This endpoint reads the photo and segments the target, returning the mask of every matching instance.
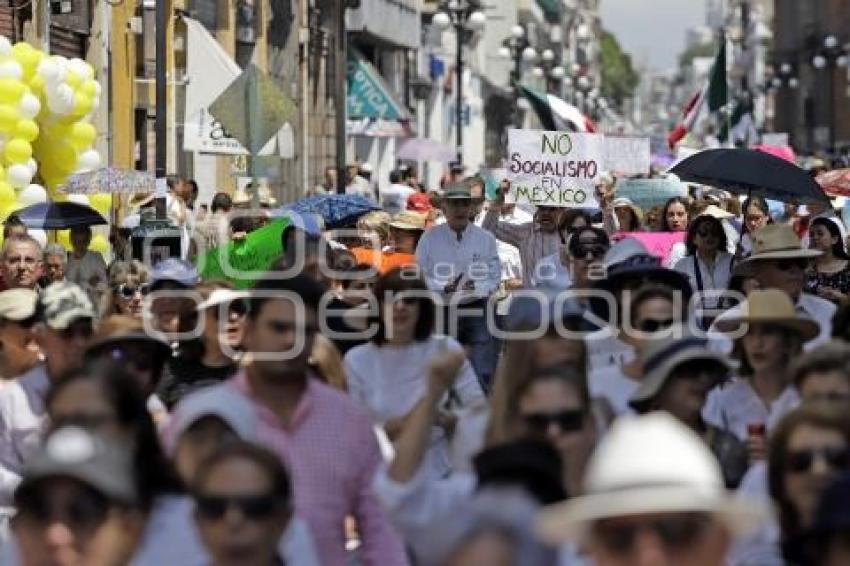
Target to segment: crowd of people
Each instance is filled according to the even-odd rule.
[[[348,185],[377,205],[345,233],[324,229],[320,218],[292,213],[281,237],[282,256],[245,291],[228,281],[203,278],[190,260],[196,251],[240,239],[267,222],[272,197],[262,194],[256,220],[230,221],[229,211],[252,203],[250,195],[215,194],[209,213],[195,208],[196,184],[172,179],[167,211],[186,237],[183,256],[146,265],[127,254],[126,225],[114,229],[111,261],[90,250],[91,229],[72,232],[73,251],[39,244],[13,215],[4,223],[0,280],[0,565],[446,565],[837,565],[850,563],[850,258],[845,223],[827,203],[776,207],[758,197],[746,198],[700,186],[651,210],[641,210],[607,178],[597,189],[598,210],[510,204],[507,180],[487,200],[484,180],[453,171],[442,190],[425,193],[411,169],[395,171],[387,190],[377,192],[352,168]],[[640,235],[655,232],[678,233],[664,252],[647,249]],[[336,182],[329,168],[324,190],[331,193]],[[135,198],[142,215],[153,199]]]

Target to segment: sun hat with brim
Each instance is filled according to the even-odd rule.
[[[128,207],[131,209],[136,209],[149,204],[155,199],[155,193],[135,193],[129,198],[128,203]]]
[[[250,292],[246,291],[238,291],[230,289],[215,289],[210,294],[207,299],[197,304],[196,311],[201,311],[211,307],[215,307],[223,304],[246,299],[250,297]]]
[[[753,290],[748,296],[746,300],[733,310],[729,311],[716,320],[714,324],[716,329],[724,333],[738,332],[741,326],[745,324],[766,324],[783,327],[798,333],[804,342],[808,341],[819,335],[820,329],[818,322],[807,316],[797,312],[789,296],[785,293],[776,289]]]
[[[131,505],[137,501],[138,494],[135,484],[132,454],[123,446],[110,441],[82,428],[74,427],[65,427],[57,430],[48,437],[38,452],[29,458],[24,470],[23,479],[15,494],[16,500],[21,500],[26,492],[39,489],[44,481],[56,478],[70,478],[87,485],[111,500]]]
[[[639,223],[642,223],[644,214],[641,208],[636,205],[630,198],[626,197],[618,197],[613,200],[612,204],[614,208],[628,208],[632,210],[636,217]]]
[[[752,245],[752,252],[750,256],[737,262],[734,271],[734,275],[748,276],[752,274],[752,264],[757,261],[784,259],[808,259],[820,256],[822,252],[802,247],[800,239],[790,225],[774,223],[766,226],[750,234]]]
[[[648,340],[642,356],[644,376],[639,387],[629,399],[629,406],[640,412],[647,410],[649,404],[659,393],[675,369],[686,363],[697,361],[704,363],[707,368],[713,367],[717,369],[719,374],[727,373],[737,368],[732,362],[728,361],[726,356],[710,349],[708,339],[693,335],[685,326],[675,325],[666,332],[662,332]]]
[[[655,412],[640,416],[624,416],[616,420],[591,457],[584,477],[584,494],[562,503],[546,507],[538,515],[535,528],[542,540],[554,544],[584,542],[593,523],[602,519],[658,513],[710,513],[727,526],[732,535],[743,535],[755,531],[770,514],[767,505],[758,500],[737,496],[726,490],[719,464],[707,444],[691,430],[666,412]]]
[[[598,289],[614,293],[618,292],[627,280],[634,277],[642,277],[670,287],[675,290],[681,291],[685,297],[689,298],[692,293],[692,287],[686,275],[674,270],[663,267],[660,259],[650,254],[641,242],[633,238],[624,238],[609,249],[603,260],[606,271],[606,277],[597,281],[594,286]]]
[[[420,231],[424,231],[427,220],[427,216],[413,211],[404,210],[392,217],[388,224],[392,228],[403,230]]]
[[[186,397],[177,404],[169,421],[169,427],[164,440],[166,450],[169,454],[173,455],[180,437],[197,422],[207,417],[214,417],[225,423],[236,435],[242,441],[253,442],[257,440],[257,420],[250,402],[226,385],[215,385],[201,390]]]
[[[97,356],[106,350],[122,343],[142,343],[152,346],[156,355],[165,358],[170,357],[172,352],[171,347],[166,341],[146,333],[142,321],[133,316],[125,315],[111,315],[101,320],[92,338],[86,348],[86,356],[90,357]]]
[[[709,216],[715,218],[719,220],[734,218],[735,215],[725,210],[714,204],[711,204],[704,209],[697,217],[705,216]]]

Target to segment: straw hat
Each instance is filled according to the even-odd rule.
[[[86,348],[86,355],[95,356],[101,353],[106,349],[121,343],[133,342],[149,344],[157,349],[156,355],[163,359],[171,356],[171,347],[167,342],[146,333],[142,321],[129,315],[111,315],[102,319],[99,324],[92,339]]]
[[[629,405],[639,411],[644,410],[649,402],[656,397],[670,377],[674,370],[683,364],[693,361],[700,361],[706,366],[712,366],[720,371],[717,373],[728,373],[736,368],[722,353],[710,349],[708,339],[694,335],[687,326],[675,325],[669,331],[661,332],[649,339],[642,355],[642,362],[644,370],[644,377],[638,389],[629,400]],[[675,336],[679,339],[671,339]]]
[[[128,200],[128,207],[131,209],[136,209],[151,203],[155,197],[155,193],[134,193]]]
[[[716,320],[715,325],[720,332],[729,333],[737,331],[742,324],[753,323],[769,324],[783,327],[799,333],[801,338],[805,342],[818,336],[820,329],[819,324],[814,320],[803,314],[797,312],[789,296],[785,293],[776,289],[753,290],[744,302],[727,317],[722,317]]]
[[[623,416],[616,420],[591,457],[584,477],[584,495],[544,508],[538,516],[537,530],[542,540],[555,544],[583,541],[592,523],[608,518],[657,513],[707,512],[713,514],[728,527],[732,535],[743,535],[756,529],[768,515],[767,506],[763,502],[735,496],[725,488],[719,464],[707,444],[683,424],[665,412],[655,412],[642,416]]]
[[[392,228],[403,230],[422,231],[425,229],[427,218],[426,214],[422,214],[409,210],[403,210],[392,218],[388,224]]]
[[[642,224],[644,219],[644,215],[643,210],[634,203],[630,198],[624,197],[618,197],[614,199],[612,204],[613,208],[628,208],[632,210],[636,217],[639,223]]]
[[[793,258],[808,259],[823,255],[820,251],[802,248],[800,239],[795,233],[790,225],[776,223],[767,225],[751,234],[752,252],[750,256],[738,262],[734,270],[734,275],[751,275],[752,265],[756,261]]]
[[[725,210],[714,204],[711,204],[704,209],[698,216],[710,216],[717,219],[721,220],[726,219],[733,218],[735,215]]]

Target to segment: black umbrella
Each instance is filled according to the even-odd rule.
[[[32,205],[19,210],[15,213],[27,227],[34,228],[52,230],[64,229],[81,226],[106,225],[107,221],[95,210],[91,207],[72,202],[45,202]]]
[[[688,157],[671,168],[669,172],[675,174],[682,180],[718,187],[734,193],[760,196],[764,198],[787,202],[794,201],[802,203],[829,203],[829,199],[822,189],[806,171],[790,162],[761,151],[746,149],[729,148],[705,150]]]

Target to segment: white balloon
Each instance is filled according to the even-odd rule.
[[[28,229],[27,234],[39,242],[40,246],[43,248],[47,246],[48,238],[45,230],[41,229]]]
[[[30,184],[18,194],[18,201],[24,206],[45,202],[47,201],[47,192],[44,187],[38,184]]]
[[[12,49],[12,45],[10,41],[4,36],[0,36],[0,57],[7,57],[11,56],[13,52]]]
[[[20,64],[13,60],[7,60],[0,63],[0,78],[9,78],[20,79],[23,75],[23,70]]]
[[[77,165],[78,170],[82,172],[89,171],[96,169],[101,165],[101,158],[97,150],[91,149],[79,154]]]
[[[31,158],[30,158],[26,164],[34,176],[38,169],[38,164],[35,159]]]
[[[63,83],[54,89],[47,91],[47,97],[48,107],[52,113],[61,116],[66,115],[72,111],[74,106],[74,90],[68,85]]]
[[[19,112],[24,119],[34,119],[39,113],[41,109],[41,104],[38,97],[30,93],[25,93],[21,98],[18,107]]]
[[[43,77],[46,85],[52,85],[61,82],[61,77],[62,69],[51,59],[45,59],[41,60],[35,72],[42,77]]]
[[[32,180],[33,175],[28,166],[24,164],[15,164],[7,168],[6,175],[8,181],[11,186],[18,189],[28,186]]]
[[[74,58],[69,60],[69,69],[79,76],[83,80],[87,80],[93,78],[93,73],[91,67],[83,60],[78,58]]]
[[[68,202],[72,202],[86,206],[90,206],[90,201],[88,196],[80,194],[71,194],[73,195],[68,195],[67,200]]]

